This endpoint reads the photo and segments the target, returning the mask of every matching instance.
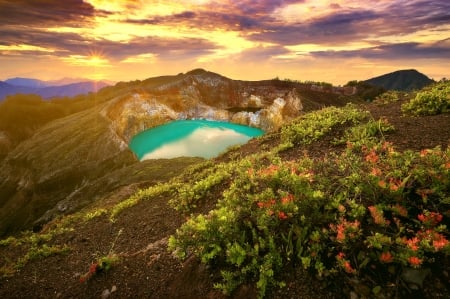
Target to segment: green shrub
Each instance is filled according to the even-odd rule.
[[[447,227],[449,221],[450,163],[450,149],[442,150],[438,148],[419,152],[395,152],[388,143],[381,142],[371,147],[356,147],[349,143],[347,149],[341,154],[315,159],[304,157],[300,160],[287,162],[272,158],[272,164],[249,166],[248,171],[239,173],[219,200],[216,208],[206,215],[199,215],[191,218],[169,239],[169,249],[182,258],[194,253],[205,263],[219,264],[223,280],[215,286],[228,294],[243,282],[255,280],[261,298],[270,286],[284,286],[278,278],[288,264],[301,264],[304,268],[316,271],[320,276],[333,277],[344,274],[351,276],[369,276],[376,286],[381,283],[374,272],[383,273],[388,282],[394,282],[401,278],[397,275],[403,267],[421,268],[438,263],[450,254],[449,234]]]
[[[304,116],[297,119],[291,123],[281,128],[281,139],[285,149],[297,144],[308,144],[319,139],[323,136],[331,131],[335,127],[339,125],[350,124],[356,124],[368,117],[368,113],[356,108],[354,105],[349,104],[343,108],[332,107],[328,107],[318,111],[309,113]]]
[[[426,89],[417,93],[416,97],[408,102],[402,105],[402,111],[405,113],[417,116],[426,115],[434,115],[450,111],[450,82],[446,81],[435,84],[430,89]]]

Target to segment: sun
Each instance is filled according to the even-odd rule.
[[[96,50],[94,51],[90,51],[86,57],[85,56],[85,61],[86,65],[96,67],[102,67],[107,66],[109,65],[109,61],[101,51]]]

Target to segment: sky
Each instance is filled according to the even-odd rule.
[[[278,77],[284,79],[322,81],[342,85],[351,80],[363,80],[401,69],[415,69],[436,80],[450,77],[450,0],[222,0],[184,0],[179,1],[159,0],[0,0],[0,80],[15,77],[21,77],[54,80],[66,77],[128,81],[163,75],[174,75],[198,68],[216,72],[233,79],[248,80],[260,80]]]

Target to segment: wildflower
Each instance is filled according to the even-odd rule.
[[[389,224],[389,221],[386,220],[383,215],[383,210],[379,209],[375,206],[369,206],[368,209],[371,215],[373,220],[375,223],[383,226]]]
[[[395,191],[394,192],[398,190],[402,184],[402,182],[398,179],[390,178],[389,181],[390,184],[389,185],[391,191]]]
[[[355,271],[355,269],[353,269],[349,261],[345,261],[344,264],[344,268],[347,273],[354,273]]]
[[[271,164],[270,166],[265,169],[260,170],[259,174],[260,173],[262,175],[271,175],[275,173],[277,170],[278,172],[279,167],[276,165]]]
[[[385,188],[386,186],[386,182],[384,180],[380,180],[379,182],[378,180],[378,186],[382,188]]]
[[[380,176],[382,173],[380,169],[378,168],[372,168],[371,172],[370,174],[374,176]]]
[[[280,220],[284,220],[288,218],[288,217],[285,212],[281,211],[279,212],[278,213],[278,217]]]
[[[260,209],[261,208],[265,207],[265,204],[262,202],[258,202],[257,205]]]
[[[422,262],[422,260],[415,256],[412,256],[408,258],[408,262],[413,266],[415,267],[419,266]]]
[[[446,246],[449,242],[443,235],[439,234],[437,234],[437,239],[433,240],[433,247],[434,247],[436,251],[438,251]]]
[[[388,250],[387,252],[383,252],[380,256],[380,261],[384,263],[389,263],[393,261],[393,257],[391,253]]]
[[[367,155],[366,155],[365,159],[367,162],[374,163],[378,162],[379,158],[375,151],[373,150]]]
[[[406,242],[407,246],[414,251],[417,251],[419,247],[418,246],[417,244],[419,243],[419,239],[416,237],[415,237],[411,239],[407,239]]]
[[[423,214],[419,214],[417,217],[423,224],[427,225],[434,226],[441,222],[443,218],[442,214],[434,212],[423,211],[425,212]]]
[[[424,214],[420,214],[417,216],[418,218],[421,222],[425,222],[426,220],[426,218]]]
[[[337,256],[338,259],[343,259],[345,257],[345,253],[341,252],[339,252]]]
[[[427,149],[424,149],[420,151],[420,157],[424,157],[429,153],[431,152]]]
[[[405,207],[402,206],[398,204],[397,204],[393,206],[391,206],[392,211],[399,215],[403,217],[407,217],[408,213]]]
[[[253,176],[254,174],[254,169],[253,168],[249,168],[247,171],[247,172],[249,176]]]
[[[337,234],[335,239],[339,242],[344,242],[347,236],[350,238],[353,238],[357,236],[357,233],[359,229],[360,222],[357,220],[353,221],[355,222],[346,221],[345,219],[341,219],[340,223],[336,225],[330,224],[330,228],[336,232]]]
[[[98,263],[95,263],[91,264],[91,265],[89,269],[89,273],[92,274],[96,273],[98,266],[99,266]]]
[[[293,201],[294,200],[294,196],[292,194],[288,194],[288,195],[282,198],[281,200],[282,204],[288,204],[288,203]]]

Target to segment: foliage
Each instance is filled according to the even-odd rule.
[[[383,104],[387,104],[399,101],[401,97],[401,93],[397,91],[387,91],[376,97],[373,102],[380,105]]]
[[[372,119],[365,123],[350,127],[345,131],[343,137],[335,139],[335,144],[344,144],[348,143],[355,147],[360,149],[364,146],[369,147],[373,146],[377,144],[380,138],[384,137],[384,133],[390,132],[394,130],[394,128],[384,117],[376,121]]]
[[[83,283],[90,279],[94,275],[101,272],[106,272],[110,270],[113,265],[119,263],[119,255],[114,253],[114,247],[116,243],[118,238],[124,230],[120,229],[111,245],[110,249],[107,255],[99,257],[96,261],[92,262],[89,268],[88,272],[80,276],[79,282]]]
[[[330,131],[335,127],[341,125],[358,123],[368,117],[368,113],[362,111],[356,108],[354,105],[349,104],[343,108],[331,107],[325,108],[316,112],[309,113],[302,117],[297,119],[288,125],[284,126],[281,130],[281,135],[282,143],[292,146],[299,144],[308,144],[319,139]]]
[[[96,261],[92,263],[91,264],[88,271],[84,274],[80,276],[80,282],[83,283],[90,279],[92,276],[98,273],[102,272],[106,272],[110,270],[112,266],[118,262],[119,261],[119,257],[117,255],[113,254],[111,255],[103,256]]]
[[[241,164],[235,162],[228,186],[218,199],[216,207],[206,215],[191,216],[169,240],[169,247],[179,258],[186,258],[193,253],[205,263],[216,265],[221,270],[222,281],[215,285],[228,295],[238,286],[247,281],[256,281],[260,297],[264,296],[270,286],[284,286],[278,277],[288,265],[301,265],[306,269],[315,270],[319,276],[336,277],[343,274],[351,276],[368,276],[376,284],[382,284],[375,272],[383,273],[388,281],[394,282],[401,278],[399,274],[404,267],[427,267],[449,256],[450,246],[448,239],[450,175],[450,148],[443,150],[438,148],[416,152],[397,152],[387,143],[382,141],[382,132],[393,128],[383,120],[360,124],[345,134],[347,147],[342,153],[314,159],[305,156],[293,161],[284,161],[275,155],[254,157],[242,160]],[[308,126],[323,134],[338,123],[358,123],[365,115],[347,106],[340,111],[336,108],[319,112],[283,128],[282,137],[286,141],[298,143],[315,139],[308,133]],[[371,141],[366,144],[358,142],[358,138]],[[172,200],[185,206],[187,202]],[[309,125],[302,127],[303,120]]]
[[[417,116],[424,115],[434,115],[450,111],[450,82],[446,81],[442,81],[433,85],[431,88],[425,89],[417,93],[416,97],[408,102],[402,105],[402,111],[405,113]]]

